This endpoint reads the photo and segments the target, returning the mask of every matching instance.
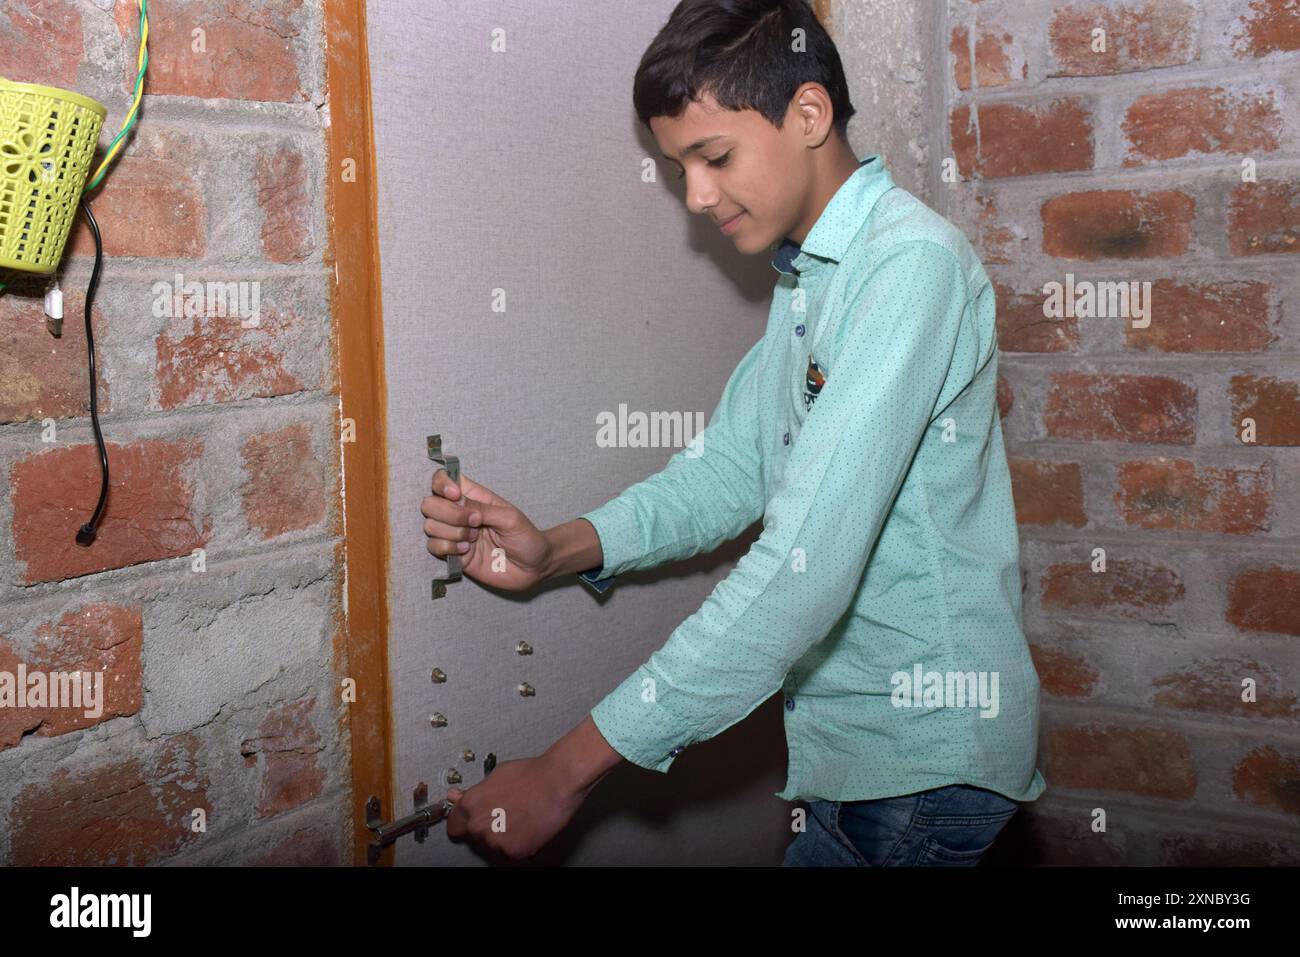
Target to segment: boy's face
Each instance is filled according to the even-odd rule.
[[[676,118],[654,117],[649,121],[657,143],[680,179],[684,175],[688,210],[710,216],[742,253],[757,253],[799,230],[810,192],[810,152],[793,103],[780,131],[755,110],[730,110],[719,106],[711,94],[704,93]],[[802,243],[803,235],[790,237]]]

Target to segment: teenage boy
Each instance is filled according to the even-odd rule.
[[[712,220],[743,254],[775,250],[777,276],[766,332],[735,368],[706,430],[663,469],[578,519],[541,532],[513,505],[464,476],[455,484],[440,470],[422,507],[432,555],[463,554],[465,575],[499,587],[524,589],[549,576],[575,573],[600,592],[617,576],[709,551],[763,518],[763,533],[730,574],[652,656],[541,756],[502,763],[478,785],[449,791],[448,836],[468,836],[511,857],[531,856],[565,826],[596,782],[623,760],[665,773],[682,749],[735,725],[778,690],[783,693],[790,766],[781,799],[806,801],[810,812],[784,856],[786,865],[975,865],[1016,810],[1046,789],[1035,764],[1039,683],[1022,630],[1018,534],[996,399],[995,296],[981,264],[960,231],[893,182],[881,156],[857,157],[844,136],[853,110],[837,49],[803,0],[683,0],[646,52],[635,77],[633,102],[670,166],[684,177],[687,207]],[[497,547],[507,558],[503,571],[491,569]],[[493,830],[497,808],[506,812],[506,830]]]

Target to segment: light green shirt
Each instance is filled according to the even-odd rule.
[[[783,692],[789,761],[784,800],[857,800],[901,795],[960,782],[990,789],[1018,801],[1036,800],[1046,785],[1036,766],[1039,684],[1022,629],[1018,534],[996,397],[997,361],[994,290],[961,231],[894,183],[880,156],[872,156],[839,188],[799,247],[785,239],[772,262],[779,273],[765,333],[737,365],[705,430],[660,470],[584,516],[599,535],[605,564],[580,576],[602,592],[615,576],[708,552],[763,518],[763,533],[730,573],[647,661],[595,706],[591,717],[611,747],[636,765],[666,772],[684,746],[711,738],[741,720],[779,689]]]

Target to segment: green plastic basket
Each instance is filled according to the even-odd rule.
[[[57,269],[83,194],[84,187],[107,110],[103,104],[71,91],[31,84],[13,82],[0,78],[0,268],[48,275]]]

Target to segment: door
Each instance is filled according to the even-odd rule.
[[[427,552],[419,505],[436,467],[427,457],[426,438],[437,433],[466,474],[518,505],[541,529],[568,521],[664,466],[674,448],[598,448],[597,415],[620,410],[679,411],[707,423],[731,370],[762,333],[775,274],[766,256],[745,257],[684,205],[680,185],[632,109],[632,80],[639,58],[677,0],[609,4],[524,0],[371,0],[366,11],[374,121],[387,439],[388,641],[393,818],[412,812],[419,794],[441,801],[453,769],[467,788],[480,781],[489,752],[500,762],[539,754],[577,723],[696,609],[758,534],[758,525],[712,556],[621,580],[600,600],[575,578],[551,581],[528,595],[497,593],[465,577],[433,600],[430,583],[447,565]],[[786,757],[779,703],[771,700],[740,725],[682,755],[668,776],[626,764],[602,782],[573,823],[537,860],[569,864],[778,864],[789,839],[790,805],[773,796],[784,786]],[[471,845],[451,843],[439,824],[423,843],[399,839],[397,864],[478,863]]]

